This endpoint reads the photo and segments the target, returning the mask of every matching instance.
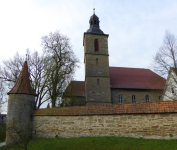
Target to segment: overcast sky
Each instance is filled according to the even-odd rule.
[[[26,0],[0,0],[0,60],[6,60],[13,57],[17,51],[25,56],[27,47],[32,51],[36,50],[42,53],[41,42],[41,36],[50,34],[48,32],[54,32],[58,29],[63,35],[67,35],[70,39],[74,52],[80,60],[80,69],[77,70],[75,76],[75,80],[80,81],[84,81],[85,77],[84,70],[84,58],[83,35],[89,28],[89,21],[90,17],[93,13],[93,2],[95,9],[95,14],[99,17],[101,30],[106,34],[109,34],[108,42],[109,52],[109,62],[110,66],[122,67],[145,68],[149,68],[153,57],[162,44],[166,30],[175,35],[177,35],[177,0],[99,0]]]

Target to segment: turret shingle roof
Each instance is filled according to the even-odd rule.
[[[30,84],[29,75],[27,61],[25,61],[20,74],[15,85],[7,94],[27,94],[36,96],[37,95],[32,88]]]

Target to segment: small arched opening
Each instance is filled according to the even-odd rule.
[[[97,85],[99,85],[99,79],[97,79]]]
[[[96,64],[98,64],[98,58],[96,58]]]
[[[146,102],[149,102],[149,95],[147,95],[145,96]]]
[[[94,42],[94,49],[95,51],[99,51],[99,44],[98,39],[95,39]]]

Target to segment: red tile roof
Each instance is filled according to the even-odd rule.
[[[56,108],[40,109],[36,110],[33,114],[33,116],[73,116],[92,115],[106,115],[125,114],[139,114],[158,113],[177,113],[177,101],[161,101],[159,102],[151,102],[137,103],[121,104],[105,105],[87,106],[80,106],[64,107]]]
[[[138,89],[164,89],[166,82],[167,81],[163,78],[162,78],[155,73],[148,69],[134,68],[115,67],[109,67],[110,75],[110,83],[112,88],[119,88]],[[70,85],[72,85],[72,87],[70,87],[70,89],[76,97],[77,96],[83,96],[83,92],[85,95],[85,82],[83,81],[72,81]],[[65,94],[64,96],[70,96]]]
[[[25,61],[20,74],[15,85],[7,94],[24,94],[35,95],[35,96],[37,95],[32,88],[30,84],[29,75],[28,69],[27,62]]]
[[[164,89],[166,82],[167,81],[163,78],[162,78],[150,70],[149,69],[133,68],[115,67],[109,67],[110,75],[110,83],[113,89],[114,88],[121,88],[146,89]]]
[[[84,96],[85,94],[85,81],[71,81],[71,82],[66,91],[65,92],[64,96],[70,96],[70,93],[72,90],[72,95],[77,96]],[[69,92],[67,91],[68,89],[69,91]]]

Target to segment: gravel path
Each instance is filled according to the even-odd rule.
[[[5,142],[1,142],[3,143],[0,143],[0,147],[4,146],[5,144]]]

